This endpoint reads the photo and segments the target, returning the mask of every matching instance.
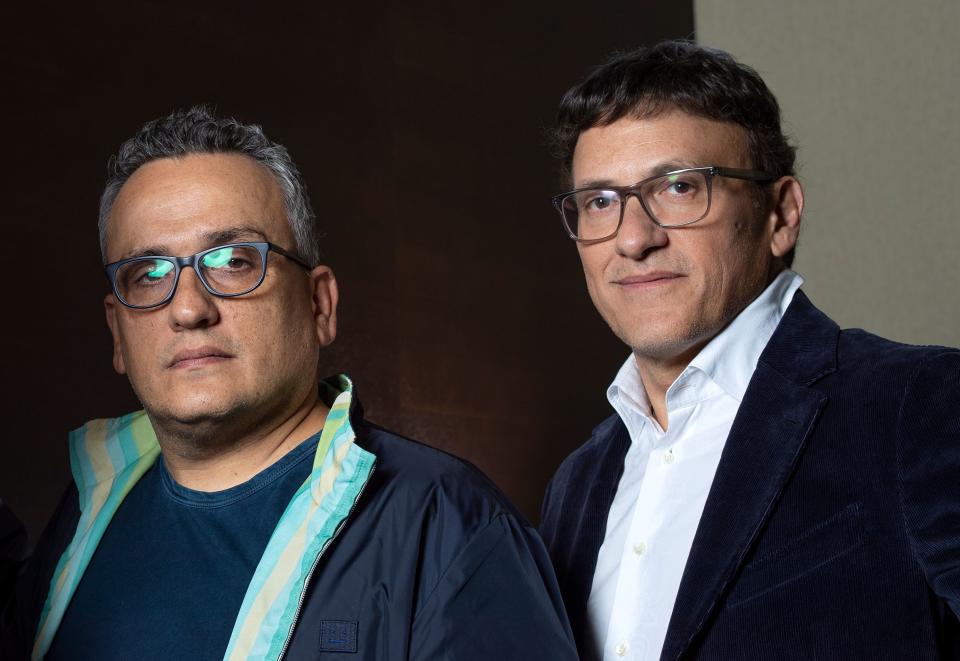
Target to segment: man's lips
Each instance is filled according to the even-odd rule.
[[[660,271],[656,271],[647,273],[630,275],[614,280],[614,284],[626,287],[637,288],[645,288],[668,284],[677,279],[684,276],[677,273]]]
[[[181,368],[198,367],[234,357],[229,353],[216,347],[204,346],[196,348],[182,350],[175,354],[168,365],[171,368]]]

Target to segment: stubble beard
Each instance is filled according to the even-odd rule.
[[[177,402],[150,404],[134,389],[148,415],[162,447],[184,458],[196,460],[217,456],[238,449],[244,439],[256,437],[259,432],[267,430],[274,421],[286,419],[288,410],[299,404],[292,385],[287,385],[271,396],[264,393],[236,393],[226,396],[220,402],[201,400],[193,402],[188,409],[178,408]]]
[[[762,293],[766,285],[758,281],[740,296],[729,300],[723,309],[714,314],[710,313],[708,306],[702,303],[693,312],[687,320],[681,319],[662,329],[648,334],[638,327],[642,322],[632,324],[627,327],[611,315],[603,315],[615,335],[630,348],[635,357],[640,360],[664,365],[690,362],[712,340],[726,329],[733,320]]]

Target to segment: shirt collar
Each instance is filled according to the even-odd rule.
[[[795,292],[804,282],[802,277],[789,270],[785,270],[720,333],[707,344],[691,362],[687,369],[696,368],[706,374],[728,394],[739,402],[743,397],[760,357],[791,301]]]
[[[624,406],[649,417],[653,414],[632,352],[621,366],[614,380],[607,390],[607,398],[613,408],[620,414],[621,418],[625,417]]]
[[[805,282],[801,276],[790,270],[783,270],[773,282],[724,329],[702,349],[668,390],[668,399],[679,384],[690,381],[697,382],[698,371],[740,403],[743,397],[761,354],[793,298],[794,293]],[[625,361],[607,391],[607,398],[613,408],[624,418],[624,406],[649,417],[652,412],[632,353]]]

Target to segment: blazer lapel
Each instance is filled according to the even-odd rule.
[[[631,442],[627,429],[617,415],[609,428],[605,424],[596,458],[575,478],[587,489],[579,512],[571,512],[563,518],[575,526],[562,537],[574,541],[565,552],[569,554],[569,560],[558,567],[558,579],[561,585],[569,618],[581,657],[592,660],[595,647],[587,622],[586,606],[590,593],[599,550],[605,535],[607,516],[623,471],[624,459]]]
[[[806,440],[828,398],[807,386],[834,369],[838,327],[821,313],[799,291],[763,354],[742,402],[727,440],[684,571],[661,656],[665,660],[679,659],[695,639],[723,596],[775,505],[797,462]]]

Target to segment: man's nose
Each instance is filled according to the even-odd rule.
[[[668,242],[668,231],[656,224],[641,204],[636,196],[632,195],[627,197],[624,206],[624,216],[616,238],[616,246],[619,254],[634,259],[642,259],[650,251],[665,246]]]
[[[207,291],[196,272],[193,268],[185,267],[181,272],[175,293],[168,305],[171,326],[176,330],[181,329],[201,328],[215,324],[219,319],[219,314],[216,297]]]

